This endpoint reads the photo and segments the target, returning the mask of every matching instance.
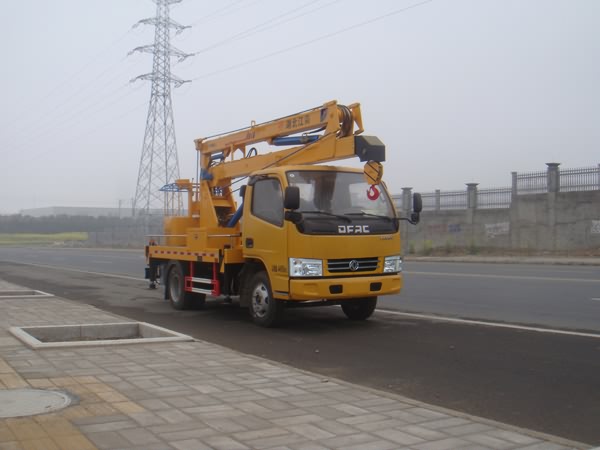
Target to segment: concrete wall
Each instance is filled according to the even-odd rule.
[[[474,253],[488,249],[528,252],[539,252],[600,251],[600,191],[583,191],[579,192],[565,192],[514,196],[510,208],[500,209],[483,209],[469,208],[464,210],[440,211],[424,211],[421,215],[421,223],[416,226],[407,225],[403,227],[405,231],[403,249],[405,254],[412,252],[421,254],[447,252],[463,249],[468,252]]]

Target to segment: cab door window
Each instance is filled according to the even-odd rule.
[[[253,215],[272,224],[279,226],[283,225],[284,219],[283,198],[281,186],[277,179],[269,178],[267,179],[259,180],[253,185],[252,204],[251,211]]]

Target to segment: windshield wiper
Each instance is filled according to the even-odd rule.
[[[350,213],[345,214],[348,216],[352,216],[356,215],[373,217],[390,220],[390,221],[394,219],[388,216],[374,214],[361,211],[362,212]]]
[[[344,215],[341,215],[328,212],[319,210],[310,210],[308,211],[297,211],[303,214],[319,214],[334,217],[345,220],[345,221],[350,222],[352,220]]]

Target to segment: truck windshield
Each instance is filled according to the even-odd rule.
[[[362,215],[379,217],[391,219],[395,217],[393,206],[385,190],[380,186],[376,186],[376,191],[369,194],[370,185],[366,183],[362,173],[329,171],[289,171],[287,175],[288,185],[298,187],[300,191],[300,207],[297,212],[328,214],[357,217]]]

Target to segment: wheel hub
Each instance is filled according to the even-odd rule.
[[[261,318],[265,316],[269,307],[269,298],[267,289],[265,285],[261,285],[256,287],[253,293],[252,300],[252,305],[254,312],[256,316]]]

